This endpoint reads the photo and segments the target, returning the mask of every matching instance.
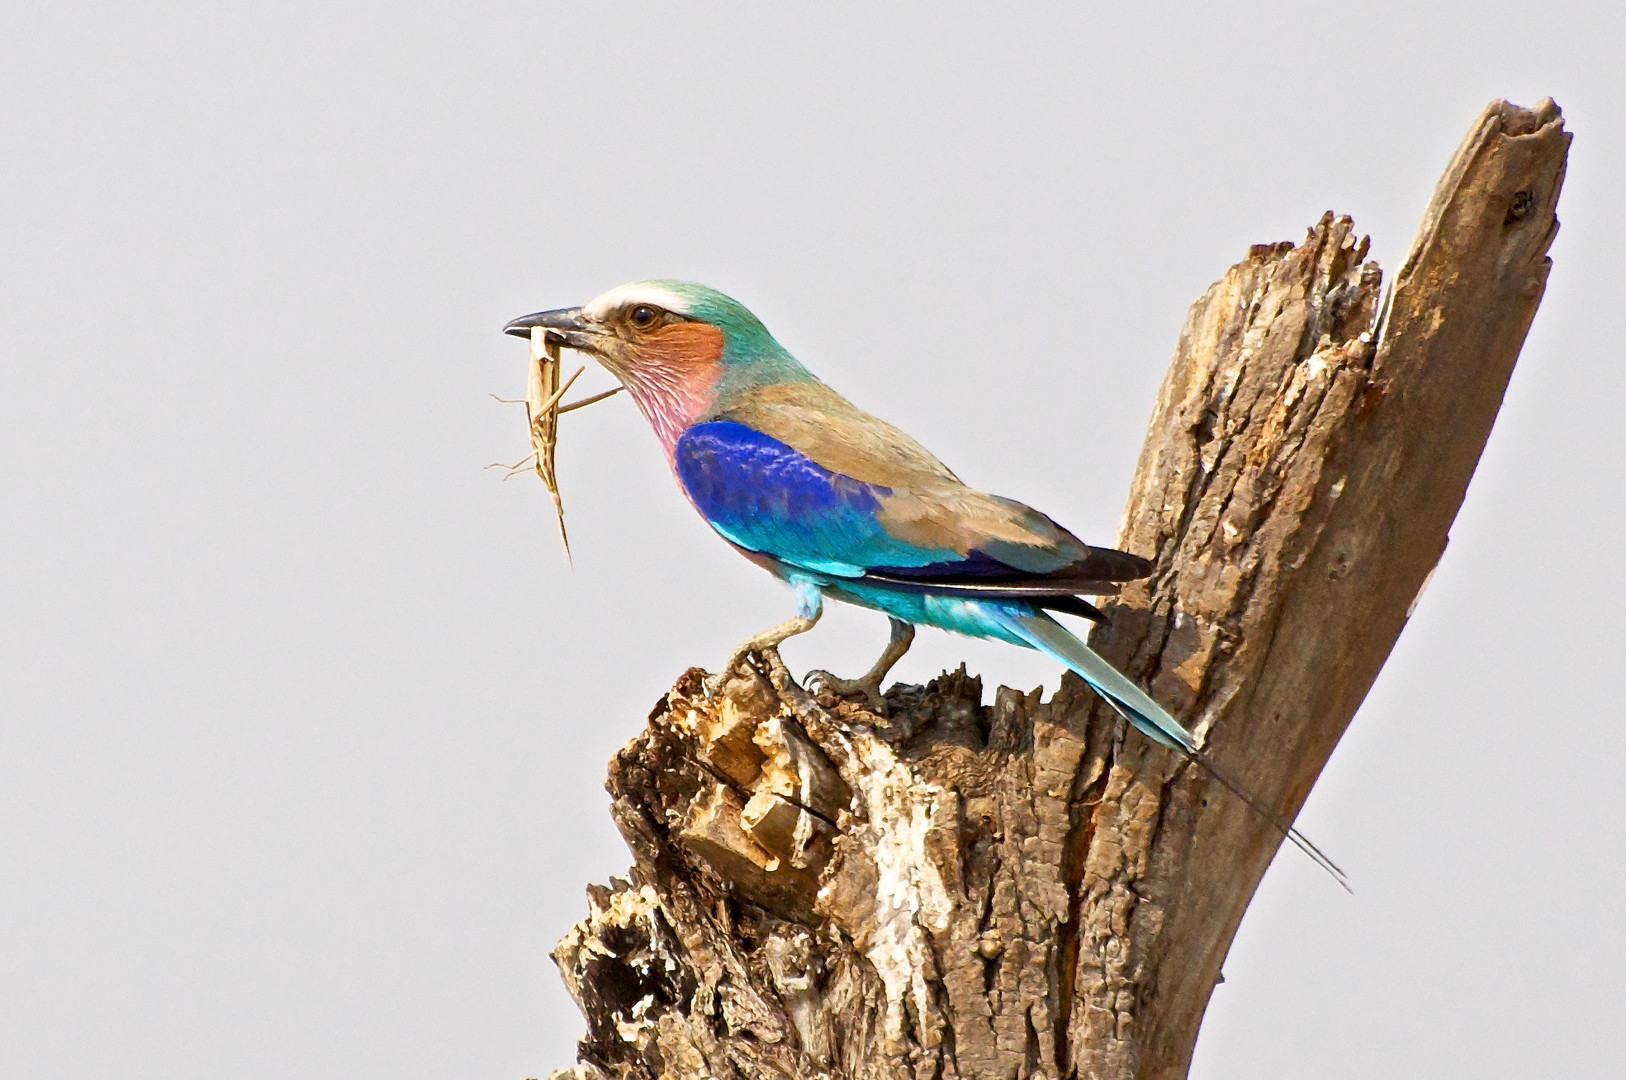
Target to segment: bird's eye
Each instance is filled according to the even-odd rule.
[[[660,313],[655,307],[648,305],[637,305],[631,309],[628,315],[628,321],[635,328],[641,330],[647,330],[653,327],[659,319]]]

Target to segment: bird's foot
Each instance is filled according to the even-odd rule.
[[[719,695],[735,670],[745,664],[752,654],[756,654],[770,672],[785,669],[778,653],[778,646],[787,638],[809,631],[818,621],[822,612],[822,595],[812,583],[802,582],[797,587],[799,602],[797,615],[769,630],[748,639],[735,648],[719,672],[708,677],[704,684],[707,697],[714,698]]]
[[[808,672],[803,681],[809,691],[816,694],[826,692],[839,697],[861,695],[875,712],[885,716],[886,707],[882,689],[883,676],[872,672],[858,679],[841,678],[825,670],[820,669]]]
[[[858,679],[844,679],[823,670],[811,671],[805,680],[810,689],[816,687],[818,691],[827,691],[838,696],[863,695],[873,710],[879,715],[886,716],[887,710],[882,691],[883,682],[895,664],[910,649],[915,633],[913,625],[892,617],[889,643],[880,657],[865,675]]]
[[[728,683],[737,673],[744,672],[748,677],[759,674],[751,664],[751,657],[755,656],[761,662],[761,671],[769,675],[771,681],[775,669],[784,670],[785,666],[776,646],[766,645],[739,652],[732,656],[718,673],[708,675],[703,684],[706,696],[712,699],[719,697]]]

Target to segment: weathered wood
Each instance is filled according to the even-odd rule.
[[[963,669],[923,687],[893,686],[884,717],[858,701],[806,695],[771,655],[710,701],[697,671],[683,677],[609,769],[614,816],[635,857],[630,881],[589,889],[590,915],[561,942],[554,955],[589,1024],[575,1077],[1182,1077],[1234,931],[1281,836],[1207,776],[1130,731],[1071,676],[1051,701],[1001,688],[989,706]],[[1155,575],[1117,596],[1091,642],[1199,733],[1218,763],[1287,816],[1296,812],[1384,661],[1442,551],[1544,287],[1569,136],[1550,101],[1526,111],[1498,101],[1476,123],[1443,178],[1380,318],[1380,274],[1347,218],[1323,217],[1303,243],[1256,246],[1193,306],[1154,411],[1118,543],[1155,561]]]

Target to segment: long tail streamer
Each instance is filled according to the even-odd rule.
[[[1085,680],[1106,701],[1151,740],[1185,756],[1245,804],[1330,875],[1346,892],[1353,892],[1344,871],[1282,815],[1213,762],[1198,746],[1194,736],[1135,684],[1054,619],[1041,612],[1031,614],[1017,613],[988,605],[987,610],[1001,625],[1040,651],[1061,662]]]

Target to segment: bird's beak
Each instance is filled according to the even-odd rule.
[[[596,328],[584,316],[580,307],[548,310],[522,316],[511,321],[504,326],[504,333],[520,337],[529,337],[533,328],[539,327],[547,328],[549,341],[571,348],[593,352],[592,339]]]

